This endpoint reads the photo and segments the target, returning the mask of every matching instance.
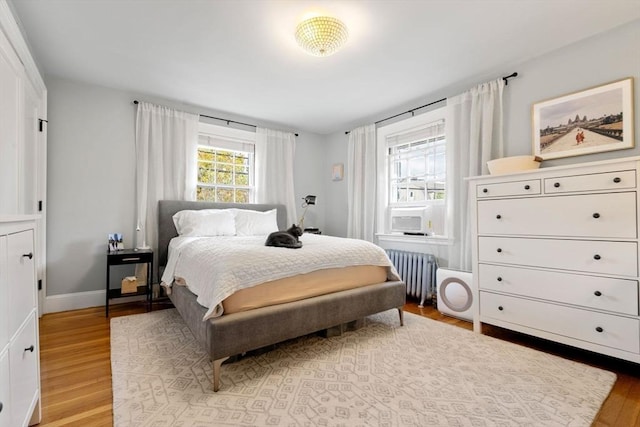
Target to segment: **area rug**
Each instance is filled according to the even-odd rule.
[[[175,309],[111,319],[111,352],[114,426],[453,426],[590,426],[616,379],[613,373],[407,313],[404,327],[400,327],[396,310],[368,317],[363,328],[330,338],[311,335],[281,343],[270,350],[222,366],[220,392],[212,393],[212,365]]]

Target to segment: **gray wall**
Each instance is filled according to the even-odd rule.
[[[504,93],[505,109],[505,132],[506,156],[532,154],[531,108],[533,103],[628,77],[635,77],[634,117],[636,141],[640,140],[640,37],[640,19],[629,24],[519,64],[505,64],[502,68],[423,96],[405,104],[397,106],[374,117],[364,118],[358,127],[438,99],[459,94],[480,83],[510,74],[514,71],[518,71],[518,77],[510,79]],[[542,167],[640,155],[640,142],[632,149],[544,161]],[[342,131],[327,136],[327,152],[333,162],[345,162],[345,178],[348,173],[346,166],[346,149],[348,138]],[[346,236],[347,208],[333,210],[326,218],[327,231],[338,236]],[[328,202],[334,206],[347,205],[346,185],[342,188],[334,187],[328,182],[327,192]],[[381,127],[410,116],[406,115],[398,119],[384,122]],[[420,113],[430,111],[423,108]],[[439,104],[434,107],[439,107],[446,104]]]
[[[325,136],[324,147],[324,159],[326,174],[322,176],[326,189],[326,202],[325,228],[324,233],[329,235],[347,237],[347,220],[348,216],[347,193],[347,177],[349,173],[347,162],[347,153],[348,137],[343,130],[336,133]],[[344,166],[344,178],[340,181],[333,181],[330,171],[333,165],[341,162]]]
[[[47,178],[48,182],[47,247],[48,260],[47,271],[47,296],[105,289],[107,234],[115,232],[123,233],[125,247],[133,247],[135,228],[135,160],[134,135],[135,109],[132,100],[139,99],[190,111],[259,125],[275,129],[292,130],[277,124],[262,122],[248,118],[186,105],[142,95],[46,76],[49,97],[48,160]],[[324,227],[324,185],[321,176],[330,174],[323,165],[323,136],[298,132],[295,162],[295,191],[298,204],[298,218],[302,214],[301,199],[309,193],[318,196],[318,206],[309,208],[305,221],[308,226]],[[113,271],[118,281],[124,273],[118,274]]]
[[[49,95],[48,159],[47,296],[104,289],[106,237],[109,232],[123,232],[126,247],[132,247],[134,231],[134,125],[135,111],[131,100],[141,99],[197,113],[202,113],[284,130],[295,130],[279,125],[146,96],[45,76]],[[637,87],[640,74],[640,20],[548,54],[519,64],[508,64],[454,85],[389,108],[375,117],[365,117],[354,128],[440,98],[460,93],[479,83],[518,71],[519,77],[511,80],[505,92],[506,116],[505,138],[507,145],[506,155],[531,154],[531,105],[535,102],[630,76],[635,77]],[[295,183],[296,201],[310,193],[318,196],[317,205],[309,208],[305,222],[306,226],[319,226],[325,234],[346,236],[347,206],[347,137],[344,130],[328,135],[318,135],[299,132],[296,152]],[[582,162],[640,154],[640,145],[632,149],[587,156],[574,157],[545,162],[543,166]],[[342,162],[345,167],[345,180],[331,181],[331,165]],[[640,90],[635,87],[635,123],[636,135],[640,134]],[[303,212],[298,203],[299,216]]]
[[[47,296],[53,295],[104,289],[106,261],[107,233],[123,232],[125,247],[132,247],[134,228],[135,155],[133,142],[134,128],[134,109],[131,103],[132,98],[125,93],[54,79],[46,79],[49,97],[47,192]]]

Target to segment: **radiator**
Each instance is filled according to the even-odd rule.
[[[405,282],[406,286],[407,295],[419,299],[420,301],[419,307],[423,307],[425,300],[430,300],[436,296],[436,271],[438,267],[436,258],[433,254],[428,254],[404,251],[392,249],[387,249],[386,251],[391,261],[395,267],[401,278]]]

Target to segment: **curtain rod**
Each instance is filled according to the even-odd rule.
[[[415,111],[435,104],[446,101],[448,98],[443,98],[436,101],[431,102],[426,104],[394,115],[374,122],[376,125],[382,122],[387,121],[402,115],[409,113],[413,116]],[[514,72],[507,76],[502,77],[505,83],[505,86],[508,85],[508,79],[510,78],[517,77],[518,73]],[[349,134],[351,131],[345,131],[345,134]]]
[[[199,114],[199,116],[200,116],[212,119],[226,122],[228,126],[231,123],[257,128],[257,125],[250,124],[237,121],[210,116],[209,115]],[[137,105],[139,102],[138,100],[134,100],[133,103]],[[295,137],[299,136],[298,133],[294,133]]]

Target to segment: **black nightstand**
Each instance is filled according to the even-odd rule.
[[[106,287],[106,307],[105,312],[107,318],[109,315],[109,299],[141,295],[145,295],[148,308],[152,307],[152,282],[153,260],[153,250],[149,249],[125,249],[107,253],[107,258]],[[147,281],[146,285],[138,286],[137,292],[122,294],[121,289],[110,289],[110,268],[114,265],[123,265],[125,264],[147,264]]]

